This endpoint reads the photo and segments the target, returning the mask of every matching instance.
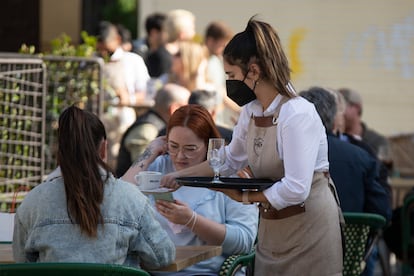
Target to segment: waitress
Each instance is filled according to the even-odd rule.
[[[227,75],[227,95],[239,105],[243,107],[237,124],[234,128],[232,141],[226,148],[226,163],[221,170],[222,175],[229,175],[249,165],[255,178],[270,178],[275,180],[274,184],[264,191],[246,192],[228,189],[220,190],[237,201],[260,203],[260,220],[255,263],[255,275],[342,275],[342,248],[340,224],[341,213],[337,203],[335,188],[328,174],[329,169],[327,140],[324,127],[313,105],[304,99],[297,96],[290,82],[290,71],[287,59],[276,31],[269,24],[251,18],[244,31],[235,35],[224,50],[224,68]],[[163,186],[178,187],[174,179],[178,177],[200,175],[211,175],[212,171],[207,162],[164,176],[161,182]]]

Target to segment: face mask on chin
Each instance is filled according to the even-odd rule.
[[[246,79],[247,75],[247,73],[243,80],[226,80],[226,84],[227,96],[239,105],[240,107],[256,99],[256,96],[254,92],[244,81]]]

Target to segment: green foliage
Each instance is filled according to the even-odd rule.
[[[20,49],[19,52],[19,53],[26,54],[31,54],[31,55],[35,53],[35,46],[33,45],[22,44]]]
[[[102,8],[102,14],[104,19],[109,21],[115,24],[121,24],[127,28],[131,33],[132,38],[137,36],[137,0],[115,0],[110,2]]]
[[[51,53],[52,55],[65,56],[75,56],[76,51],[75,46],[71,44],[72,40],[71,37],[64,33],[63,32],[60,36],[52,40],[50,44],[51,44]]]
[[[74,45],[70,36],[65,33],[63,33],[50,41],[51,50],[47,52],[42,53],[38,54],[41,56],[46,55],[63,56],[90,57],[94,54],[96,47],[97,42],[97,38],[93,35],[89,35],[85,30],[81,32],[82,43],[78,45]],[[35,46],[31,45],[22,44],[19,53],[28,54],[34,54],[36,49],[35,50]]]
[[[50,51],[38,54],[42,58],[47,68],[47,84],[46,107],[46,144],[43,149],[46,155],[46,163],[45,167],[46,173],[55,167],[55,154],[57,134],[57,120],[62,110],[72,104],[88,109],[94,112],[98,113],[97,106],[98,106],[97,99],[102,88],[100,84],[100,67],[97,62],[89,60],[80,60],[75,58],[82,57],[89,58],[94,56],[96,48],[97,40],[95,36],[90,35],[85,31],[81,32],[82,43],[78,45],[73,45],[71,37],[63,33],[50,42]],[[33,46],[22,45],[20,52],[27,54],[32,54],[36,51]]]
[[[76,46],[72,44],[72,39],[67,34],[63,33],[58,37],[51,41],[51,52],[47,54],[59,56],[72,56],[87,57],[91,57],[94,53],[96,48],[97,38],[93,36],[88,35],[87,31],[82,31],[81,36],[83,43]]]

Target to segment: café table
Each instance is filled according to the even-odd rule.
[[[166,267],[159,269],[159,271],[169,271],[174,272],[179,271],[187,267],[204,260],[217,256],[221,255],[222,251],[221,246],[210,246],[205,245],[201,246],[176,246],[176,258],[173,263]],[[12,243],[0,243],[0,263],[14,263],[12,251]]]

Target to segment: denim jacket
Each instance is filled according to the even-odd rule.
[[[81,232],[77,224],[73,224],[68,216],[64,183],[58,167],[48,178],[45,182],[39,185],[29,192],[16,212],[13,241],[13,254],[16,262],[83,262],[120,264],[139,267],[143,266],[148,269],[155,269],[170,264],[175,258],[175,246],[171,240],[155,218],[154,211],[148,200],[134,185],[115,178],[111,175],[109,179],[105,182],[104,197],[101,207],[104,223],[98,226],[98,233],[97,238],[92,238]]]

